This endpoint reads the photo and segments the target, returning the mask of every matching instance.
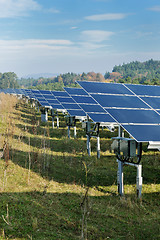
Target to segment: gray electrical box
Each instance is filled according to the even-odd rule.
[[[128,157],[135,157],[137,156],[136,145],[137,145],[135,140],[134,139],[118,137],[116,138],[111,138],[113,139],[113,143],[111,144],[111,148],[114,152],[116,154],[123,155],[121,156]]]

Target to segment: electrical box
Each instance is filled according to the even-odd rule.
[[[116,138],[111,138],[113,139],[113,143],[111,144],[111,148],[114,152],[115,154],[124,156],[125,157],[130,157],[128,158],[136,157],[137,155],[137,144],[135,140],[134,139],[118,137]]]

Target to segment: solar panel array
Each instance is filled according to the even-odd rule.
[[[78,81],[78,83],[97,103],[101,105],[107,114],[108,114],[134,138],[139,142],[160,141],[160,113],[158,103],[160,99],[160,87],[136,85],[108,83],[90,82],[82,81]],[[96,121],[101,121],[100,117]]]
[[[43,107],[54,109],[67,110],[70,116],[89,116],[94,122],[105,123],[115,123],[123,127],[135,140],[139,142],[160,141],[160,86],[156,86],[136,85],[128,84],[106,83],[94,82],[78,81],[78,84],[83,88],[64,88],[65,91],[34,90],[28,89],[6,89],[0,90],[6,93],[12,94],[25,95],[27,98],[34,99]]]
[[[92,97],[88,95],[89,94],[82,89],[80,88],[64,88],[65,90],[73,99],[86,114],[91,118],[93,122],[107,123],[111,123],[115,122],[113,118],[108,114],[106,112]]]
[[[77,118],[80,117],[86,117],[86,114],[75,101],[71,98],[67,92],[57,91],[52,91],[52,92],[58,101],[60,102],[64,109],[66,109],[70,116],[76,116]]]

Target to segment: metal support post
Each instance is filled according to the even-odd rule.
[[[59,117],[57,112],[57,130],[59,127]]]
[[[75,139],[77,134],[76,130],[76,126],[74,126],[74,137]]]
[[[68,137],[70,140],[70,126],[68,124]]]
[[[100,156],[100,137],[98,135],[97,140],[97,157],[99,160]]]
[[[91,136],[87,135],[87,150],[89,157],[91,154],[91,148],[90,137]]]
[[[119,160],[116,161],[118,161],[118,165],[117,178],[118,190],[118,194],[119,192],[120,196],[123,196],[124,192],[123,176],[123,162]]]
[[[52,115],[52,127],[54,130],[54,115]]]
[[[97,157],[99,160],[100,156],[100,143],[99,130],[99,123],[97,126]]]
[[[45,110],[45,120],[47,123],[48,119],[48,112],[46,108]]]
[[[137,197],[140,198],[141,198],[142,190],[142,178],[143,180],[142,175],[142,165],[140,164],[138,165],[137,166],[137,176],[136,181],[137,193]]]

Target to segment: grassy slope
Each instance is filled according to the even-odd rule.
[[[108,152],[110,141],[106,139],[112,135],[106,130],[101,133],[101,147],[102,151],[100,160],[96,160],[96,143],[94,139],[92,141],[92,156],[88,157],[86,153],[86,143],[85,134],[79,125],[77,140],[71,139],[67,140],[67,129],[61,116],[61,125],[60,129],[52,129],[51,122],[46,126],[40,122],[40,115],[28,106],[23,105],[13,112],[14,121],[12,134],[9,135],[10,149],[10,159],[7,166],[4,159],[0,159],[0,239],[56,239],[80,239],[82,226],[82,214],[85,210],[83,202],[87,187],[89,186],[88,197],[84,203],[86,204],[86,214],[84,232],[88,239],[150,239],[160,239],[160,165],[160,154],[143,152],[143,197],[142,201],[138,201],[135,196],[135,191],[136,171],[131,167],[125,167],[124,179],[125,183],[125,198],[120,198],[117,194],[116,177],[117,165],[115,156]],[[7,125],[4,120],[0,125],[2,133],[5,133],[5,129]],[[6,136],[4,134],[1,138],[1,147]]]

